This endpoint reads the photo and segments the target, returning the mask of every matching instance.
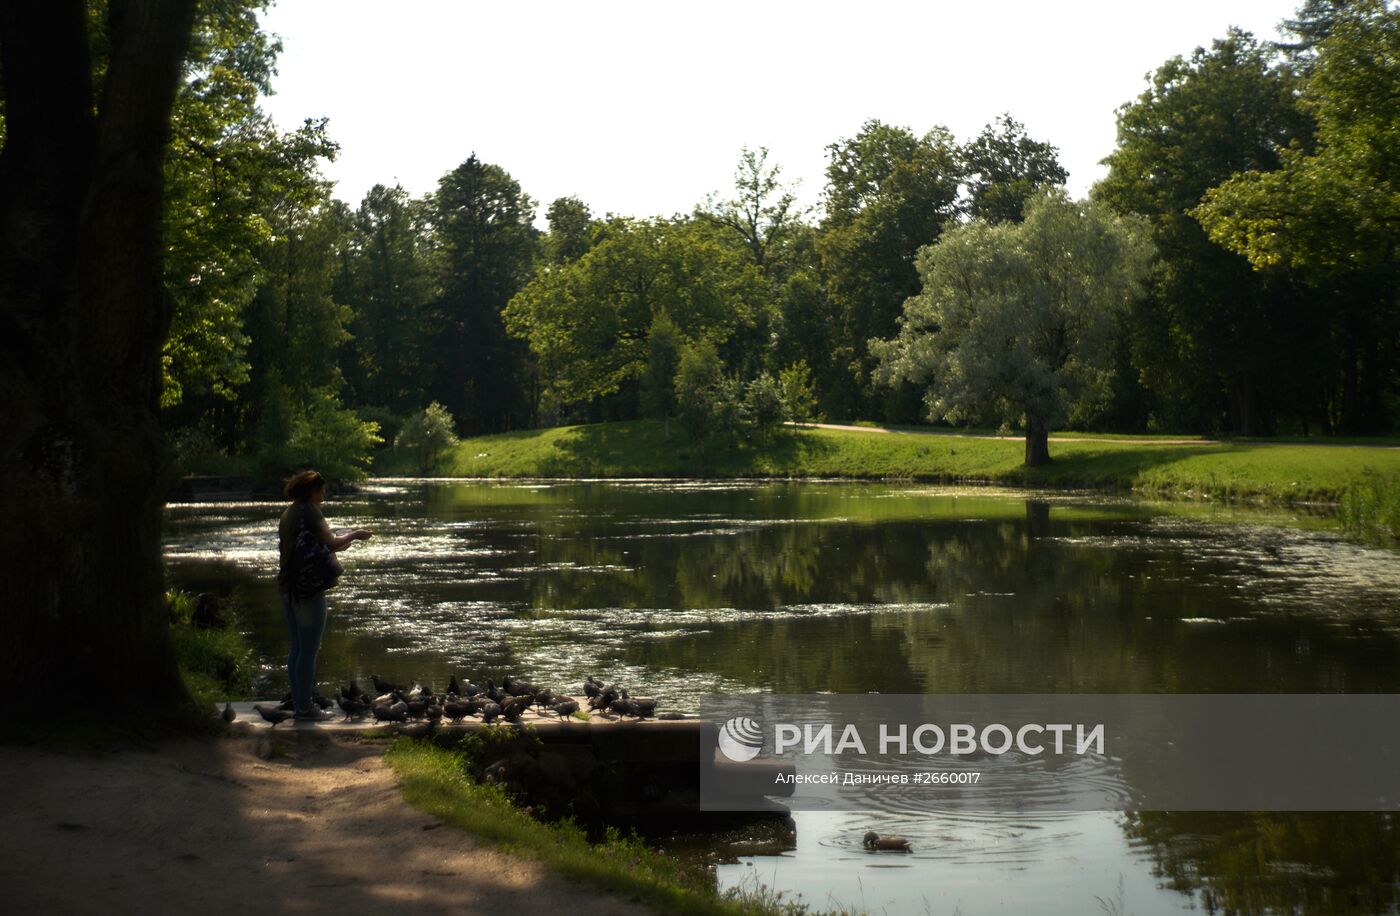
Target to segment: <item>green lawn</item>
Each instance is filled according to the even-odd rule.
[[[445,455],[438,468],[440,476],[598,478],[655,477],[793,477],[994,482],[1019,486],[1118,488],[1163,495],[1261,499],[1276,502],[1337,501],[1352,483],[1367,477],[1400,478],[1400,449],[1245,441],[1158,444],[1146,441],[1089,441],[1078,438],[1051,438],[1052,464],[1035,470],[1022,467],[1023,445],[1020,441],[945,435],[898,435],[871,430],[781,429],[761,440],[701,445],[688,440],[673,422],[668,433],[660,421],[639,421],[550,428],[466,439]]]

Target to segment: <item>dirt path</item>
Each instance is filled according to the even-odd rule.
[[[402,800],[379,745],[325,739],[288,743],[289,755],[264,761],[257,755],[258,738],[247,732],[214,741],[173,743],[150,751],[127,750],[101,755],[62,754],[22,748],[0,748],[0,782],[8,796],[0,809],[0,910],[13,913],[300,913],[372,914],[385,913],[522,914],[560,911],[571,915],[648,913],[634,904],[568,883],[534,863],[508,857],[413,809]]]

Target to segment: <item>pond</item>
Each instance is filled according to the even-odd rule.
[[[375,481],[325,506],[333,527],[371,527],[376,537],[349,550],[318,667],[323,683],[378,675],[442,685],[452,673],[488,679],[512,672],[571,689],[592,672],[659,697],[663,710],[694,711],[701,695],[717,691],[800,693],[1273,693],[1400,692],[1400,556],[1338,538],[1327,520],[1298,513],[1072,494],[881,483],[620,481],[608,482]],[[743,835],[713,840],[721,885],[763,882],[821,907],[841,905],[888,913],[1173,913],[1185,911],[1392,913],[1400,900],[1400,819],[1385,814],[951,814],[916,820],[857,812],[797,811],[796,848],[769,856]],[[239,592],[249,610],[243,622],[267,666],[266,694],[280,696],[285,635],[274,587],[277,503],[172,504],[164,539],[171,583],[194,591]],[[871,826],[910,837],[916,852],[898,858],[865,853],[859,836]]]

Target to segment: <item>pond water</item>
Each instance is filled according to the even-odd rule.
[[[1400,556],[1337,538],[1327,521],[1293,513],[1067,494],[890,484],[733,482],[511,482],[378,480],[324,507],[333,527],[371,527],[376,537],[349,550],[318,667],[323,683],[379,675],[442,685],[450,673],[485,678],[512,672],[575,690],[585,673],[598,673],[660,698],[663,710],[693,711],[701,695],[716,691],[936,693],[1267,693],[1400,692]],[[886,813],[797,811],[796,847],[775,853],[750,837],[731,835],[710,843],[722,886],[760,881],[822,907],[839,905],[891,913],[980,913],[1395,912],[1400,895],[1400,818],[1382,814],[962,814],[904,820]],[[281,696],[285,635],[275,591],[277,503],[172,504],[164,538],[172,583],[195,591],[239,592],[249,610],[243,621],[267,666],[266,694]],[[917,852],[900,857],[866,854],[858,840],[869,827],[910,837]]]

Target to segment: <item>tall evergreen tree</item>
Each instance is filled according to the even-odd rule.
[[[471,434],[519,427],[532,422],[534,409],[525,344],[507,335],[501,314],[508,301],[529,280],[538,249],[539,234],[532,224],[535,203],[503,168],[483,162],[474,154],[440,180],[432,209],[440,260],[439,295],[429,308],[433,331],[429,377],[431,398],[443,404],[456,419],[461,433]]]

